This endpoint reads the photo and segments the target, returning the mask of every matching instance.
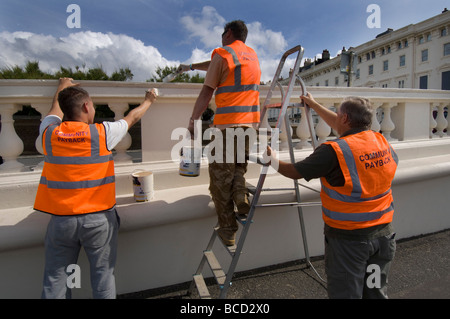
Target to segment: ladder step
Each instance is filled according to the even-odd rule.
[[[205,251],[204,254],[207,259],[208,262],[216,280],[219,285],[223,285],[225,281],[226,277],[226,275],[220,265],[216,257],[212,251]]]
[[[225,245],[220,238],[219,234],[218,236],[218,231],[219,227],[215,227],[214,230],[216,234],[219,239],[220,243],[224,246],[232,257],[234,257],[235,251],[237,247],[236,245],[230,246]]]
[[[210,295],[204,279],[202,275],[200,274],[198,275],[194,275],[193,278],[197,288],[199,295],[201,299],[211,299],[211,295]]]
[[[254,195],[256,191],[256,187],[255,186],[248,183],[246,183],[246,187],[249,193],[253,195]]]

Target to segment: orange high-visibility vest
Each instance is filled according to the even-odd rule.
[[[260,122],[259,87],[261,74],[258,58],[254,50],[244,44],[242,41],[237,40],[228,46],[216,49],[212,52],[212,57],[217,54],[227,61],[229,72],[225,81],[218,86],[215,95],[216,110],[213,125],[232,124],[258,123]]]
[[[335,187],[330,185],[323,176],[321,180],[322,186],[321,196],[323,217],[324,222],[331,227],[349,230],[364,228],[388,223],[392,221],[394,209],[391,185],[398,163],[397,155],[385,138],[379,133],[368,130],[325,143],[332,146],[336,153],[345,181],[343,186]]]
[[[66,121],[59,125],[50,125],[43,134],[43,145],[45,160],[35,202],[34,209],[44,212],[59,215],[73,215],[91,213],[107,210],[115,206],[115,177],[112,153],[107,149],[105,129],[102,124],[88,124],[80,122]]]

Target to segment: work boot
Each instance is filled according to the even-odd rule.
[[[235,244],[235,239],[236,231],[235,231],[228,229],[220,228],[216,230],[218,231],[217,232],[224,245],[229,246],[234,246]]]
[[[244,193],[245,194],[239,194],[234,196],[234,200],[238,211],[238,215],[242,216],[246,216],[249,212],[250,208],[250,203],[248,199],[248,194]]]

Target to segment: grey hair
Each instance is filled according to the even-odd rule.
[[[372,104],[368,99],[360,97],[352,96],[345,98],[340,107],[341,113],[347,114],[350,124],[349,124],[351,128],[359,128],[370,129],[372,121]]]

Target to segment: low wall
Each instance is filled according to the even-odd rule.
[[[196,269],[216,222],[215,210],[209,196],[206,163],[203,163],[200,178],[179,177],[177,162],[154,162],[131,165],[116,165],[118,205],[118,212],[121,219],[116,276],[117,292],[121,294],[170,285],[190,281]],[[448,184],[450,180],[450,138],[392,143],[399,155],[400,163],[393,185],[395,207],[394,224],[398,238],[405,238],[450,228],[450,215],[448,209]],[[26,174],[14,173],[0,175],[0,187],[3,198],[11,198],[0,211],[0,298],[40,298],[44,263],[43,241],[49,216],[32,210],[39,172]],[[304,254],[297,209],[290,207],[258,208],[236,271],[241,271],[304,258]],[[155,199],[147,203],[135,203],[132,196],[130,173],[137,168],[150,169],[155,173]],[[323,256],[323,224],[319,207],[303,208],[310,256]],[[73,291],[74,298],[91,298],[87,258],[82,251],[78,264],[81,269],[81,288]],[[289,191],[263,193],[261,200],[268,203],[294,201],[294,193]],[[275,173],[267,177],[265,187],[291,187],[293,182]],[[306,188],[300,188],[303,201],[319,201],[318,194]],[[225,268],[230,260],[222,245],[217,242],[218,257]],[[248,181],[256,183],[260,167],[252,164],[247,175]],[[300,150],[295,152],[297,160],[306,157],[312,150]],[[305,184],[316,190],[320,189],[319,181],[315,180]],[[281,151],[280,157],[287,160],[288,154]]]

